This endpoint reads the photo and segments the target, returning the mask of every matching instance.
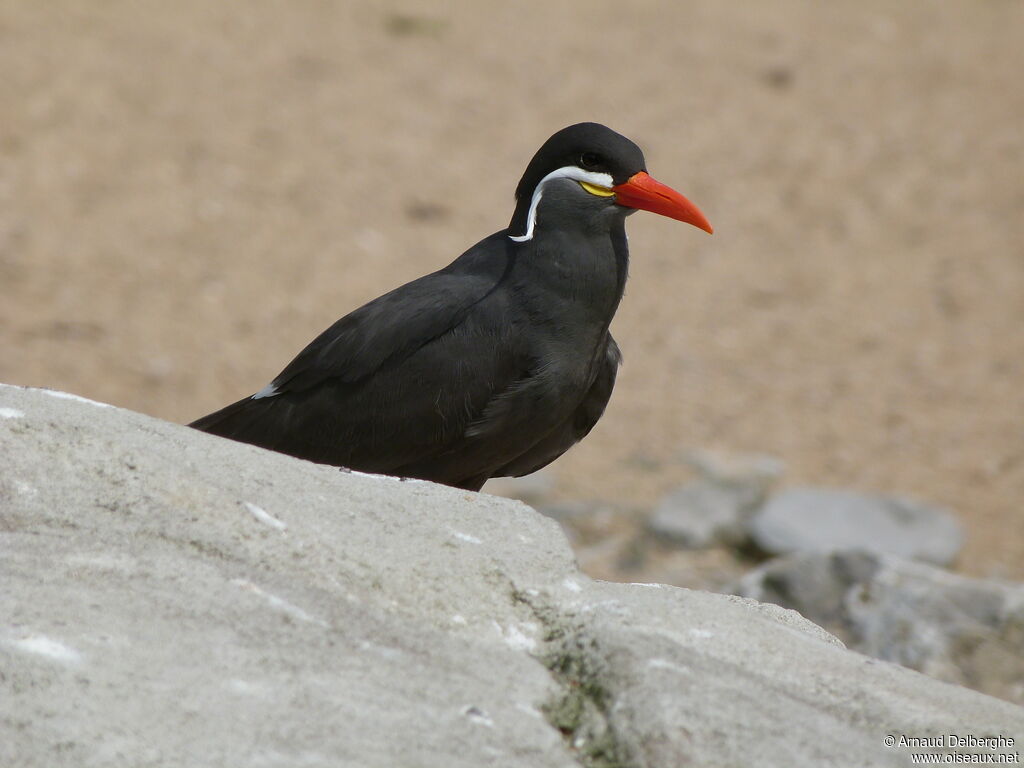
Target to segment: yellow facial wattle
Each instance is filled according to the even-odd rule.
[[[614,191],[608,188],[591,184],[584,181],[577,182],[587,191],[595,196],[608,197],[615,195]]]

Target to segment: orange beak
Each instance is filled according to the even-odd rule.
[[[701,211],[683,195],[671,188],[655,180],[644,171],[640,171],[628,179],[625,183],[611,187],[616,195],[616,204],[649,211],[691,224],[711,234],[713,229]]]

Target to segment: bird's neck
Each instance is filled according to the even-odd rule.
[[[584,326],[601,337],[606,332],[623,294],[628,270],[628,248],[622,218],[610,221],[608,228],[581,230],[553,227],[538,227],[533,239],[518,249],[517,265],[523,297],[536,303],[558,323]]]

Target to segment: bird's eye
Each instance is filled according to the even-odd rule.
[[[595,168],[602,164],[603,158],[599,154],[592,152],[583,152],[580,157],[580,163],[582,167],[589,169]]]

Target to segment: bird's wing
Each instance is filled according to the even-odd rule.
[[[618,345],[609,332],[603,355],[599,360],[595,378],[581,403],[564,422],[550,432],[529,450],[493,474],[493,476],[522,476],[539,470],[559,457],[588,434],[603,414],[611,395],[622,358]]]
[[[331,379],[346,384],[354,384],[375,374],[382,368],[400,363],[422,347],[460,325],[474,306],[487,297],[500,281],[506,266],[503,260],[478,258],[476,246],[449,267],[406,284],[372,301],[337,321],[309,344],[256,398],[306,390]]]
[[[509,388],[528,363],[514,348],[506,317],[506,297],[499,289],[509,261],[495,256],[493,249],[475,247],[444,269],[404,285],[345,316],[314,340],[262,391],[192,423],[195,428],[314,461],[386,473],[403,473],[403,469],[443,452],[458,439],[496,393]],[[451,472],[462,471],[457,462],[451,461]]]

